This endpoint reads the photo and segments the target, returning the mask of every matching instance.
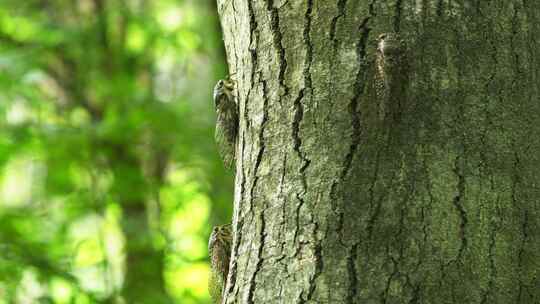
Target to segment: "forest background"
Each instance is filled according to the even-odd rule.
[[[212,88],[217,79],[226,75],[225,59],[214,0],[54,0],[1,0],[0,8],[0,303],[210,303],[206,288],[208,278],[207,239],[212,225],[231,221],[233,174],[224,170],[213,141],[214,119]]]

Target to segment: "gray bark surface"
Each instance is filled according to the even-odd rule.
[[[240,119],[237,153],[233,228],[235,236],[225,303],[540,303],[540,2],[515,0],[471,1],[429,0],[362,1],[354,0],[217,0],[231,75],[236,80]],[[399,108],[384,104],[376,91],[377,36],[389,32],[398,32],[405,43],[409,78]]]

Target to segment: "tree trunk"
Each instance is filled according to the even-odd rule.
[[[156,233],[149,221],[151,214],[148,201],[149,179],[157,184],[152,187],[159,188],[163,183],[164,166],[158,161],[151,165],[146,163],[148,176],[143,176],[144,166],[135,154],[124,144],[110,144],[110,158],[115,180],[115,187],[117,199],[121,204],[123,213],[121,225],[125,238],[125,272],[123,286],[121,292],[122,297],[125,303],[153,303],[168,304],[173,302],[166,289],[166,284],[164,276],[165,264],[165,252],[155,241]]]
[[[240,118],[240,132],[238,140],[233,224],[235,235],[225,303],[540,303],[540,100],[540,1],[497,0],[489,1],[407,0],[385,1],[309,0],[218,0],[230,71],[236,81]],[[377,46],[379,34],[397,32],[404,43],[398,76],[381,86],[381,54]]]

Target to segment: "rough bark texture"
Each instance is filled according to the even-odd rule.
[[[230,71],[236,80],[240,119],[233,226],[235,237],[225,303],[540,303],[540,94],[540,1],[505,0],[475,1],[425,0],[218,0]],[[398,32],[405,43],[409,73],[405,101],[398,107],[384,106],[376,93],[377,36],[386,32]]]

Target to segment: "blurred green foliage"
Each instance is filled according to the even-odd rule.
[[[0,8],[0,303],[209,303],[206,287],[208,274],[207,237],[213,224],[229,222],[232,205],[232,174],[224,172],[213,142],[214,114],[211,98],[213,83],[227,73],[214,0],[1,0]]]

